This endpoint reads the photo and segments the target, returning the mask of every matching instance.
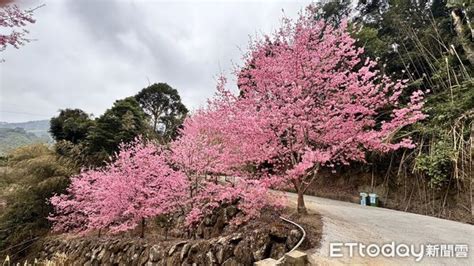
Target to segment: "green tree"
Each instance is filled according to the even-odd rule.
[[[146,114],[150,117],[150,121],[154,132],[156,132],[161,142],[167,142],[174,138],[188,111],[182,102],[178,91],[165,83],[154,84],[141,90],[135,97],[138,102]]]
[[[327,0],[321,2],[320,7],[319,15],[327,21],[328,21],[334,24],[338,24],[342,19],[347,17],[350,15],[351,11],[351,1],[349,0]]]
[[[87,145],[89,154],[93,154],[97,158],[106,159],[118,150],[119,143],[128,142],[140,135],[147,135],[149,131],[148,121],[145,114],[134,97],[129,97],[121,100],[117,100],[111,108],[106,110],[104,114],[95,120],[95,124],[87,138]]]
[[[50,123],[50,129],[49,131],[54,139],[57,141],[63,141],[61,140],[69,141],[76,144],[85,139],[93,123],[90,117],[87,113],[80,109],[63,109],[65,110],[60,110],[60,114],[56,117],[51,118]]]
[[[0,217],[0,249],[4,251],[2,255],[13,255],[16,257],[24,255],[35,242],[37,238],[47,233],[50,227],[50,224],[46,217],[53,211],[47,200],[56,193],[63,193],[69,182],[69,176],[77,172],[77,170],[69,160],[58,156],[44,144],[36,144],[19,148],[8,155],[7,160],[7,170],[0,174],[2,177],[2,182],[0,188],[1,198],[5,203],[5,207]]]

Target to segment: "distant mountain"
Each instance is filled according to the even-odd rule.
[[[50,121],[48,120],[38,120],[36,121],[32,121],[15,123],[1,122],[0,123],[0,128],[8,128],[12,129],[17,128],[21,128],[27,131],[32,133],[37,132],[48,132],[50,125]]]
[[[31,121],[19,123],[14,123],[0,122],[0,156],[5,154],[9,151],[18,147],[35,143],[41,142],[48,143],[52,141],[52,139],[48,131],[49,129],[49,120],[40,120],[38,121]]]

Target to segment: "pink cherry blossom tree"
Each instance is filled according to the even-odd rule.
[[[180,132],[180,138],[171,144],[173,161],[190,176],[197,175],[216,174],[231,175],[240,173],[243,166],[249,163],[259,163],[270,155],[272,147],[267,145],[268,137],[272,132],[265,127],[266,119],[255,115],[251,108],[248,113],[238,105],[240,99],[225,89],[226,80],[222,77],[218,84],[216,96],[209,100],[206,107],[198,110],[192,115],[186,119]]]
[[[218,83],[216,96],[208,101],[208,105],[204,108],[198,110],[185,120],[178,139],[171,144],[171,158],[175,165],[185,173],[189,184],[190,211],[187,220],[187,225],[194,225],[204,216],[223,204],[233,204],[237,202],[237,208],[241,211],[241,215],[233,222],[241,223],[257,217],[264,208],[282,207],[282,199],[274,195],[267,193],[271,184],[267,178],[261,178],[265,175],[256,176],[248,168],[252,165],[264,162],[260,160],[270,157],[271,147],[267,146],[268,136],[262,133],[266,128],[262,123],[266,120],[259,116],[254,116],[254,112],[246,112],[238,107],[238,98],[224,89],[225,81],[223,77]],[[222,179],[229,177],[238,178],[229,183]]]
[[[115,161],[102,168],[93,170],[85,170],[80,175],[73,177],[67,194],[52,197],[51,202],[55,209],[55,214],[50,218],[54,224],[54,231],[66,231],[85,232],[96,229],[105,229],[115,233],[135,228],[138,224],[142,224],[142,237],[145,219],[161,215],[169,215],[182,211],[186,202],[188,185],[185,176],[179,171],[174,170],[168,165],[163,151],[150,142],[145,144],[138,140],[129,144],[122,145]]]
[[[298,212],[306,212],[303,195],[306,190],[318,175],[318,170],[322,167],[333,167],[337,164],[348,164],[353,161],[364,161],[366,151],[376,151],[385,152],[403,147],[412,149],[413,145],[410,139],[394,139],[395,133],[402,128],[424,118],[421,110],[423,103],[422,92],[418,91],[413,93],[408,104],[402,105],[401,96],[405,87],[404,81],[393,80],[376,69],[376,62],[372,60],[360,61],[364,49],[355,47],[355,40],[348,34],[346,21],[336,28],[322,20],[315,19],[315,10],[311,5],[295,22],[285,18],[281,28],[272,35],[251,42],[249,51],[244,58],[245,65],[238,73],[238,84],[241,96],[236,104],[242,112],[250,113],[264,121],[258,125],[263,128],[261,132],[267,137],[266,145],[271,148],[270,158],[266,158],[283,177],[293,185],[298,194]],[[241,142],[252,141],[241,137]]]
[[[34,23],[33,15],[34,9],[28,10],[21,10],[17,5],[11,4],[7,1],[2,1],[0,4],[0,29],[2,29],[0,35],[0,52],[4,51],[8,45],[13,47],[18,48],[24,44],[29,41],[26,37],[28,31],[24,27],[29,24]]]

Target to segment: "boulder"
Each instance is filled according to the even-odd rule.
[[[272,248],[271,246],[270,256],[271,258],[278,259],[284,256],[286,252],[286,245],[283,243],[273,243]]]
[[[168,252],[168,256],[171,256],[178,247],[183,245],[189,242],[187,241],[181,241],[175,244],[170,248]]]
[[[112,254],[110,251],[104,248],[102,252],[97,256],[100,257],[100,262],[101,260],[102,264],[104,264],[108,263],[110,261],[110,257]]]
[[[308,258],[306,253],[296,250],[291,252],[290,252],[285,255],[285,260],[284,258],[285,265],[294,266],[303,266],[308,265]]]
[[[286,243],[287,249],[291,250],[300,240],[302,235],[301,231],[300,231],[296,229],[293,229],[289,232]]]
[[[206,254],[206,265],[216,265],[216,261],[217,261],[213,253],[211,252],[213,251],[208,251]]]
[[[181,261],[180,252],[175,252],[170,256],[168,257],[166,261],[166,265],[169,266],[181,265]]]
[[[150,248],[149,257],[149,261],[152,262],[158,262],[158,261],[163,259],[164,255],[164,248],[159,245],[154,245]]]
[[[238,262],[245,265],[250,265],[255,261],[253,257],[251,245],[251,240],[248,238],[244,239],[238,243],[234,250],[234,255]]]
[[[180,256],[180,260],[182,261],[187,257],[189,250],[191,246],[191,243],[188,243],[184,245],[181,251]]]
[[[281,265],[277,260],[270,258],[269,258],[255,262],[254,266],[272,266]]]
[[[138,261],[138,265],[144,265],[148,262],[149,258],[149,252],[150,254],[149,250],[151,249],[145,248],[141,254],[139,259]]]
[[[205,265],[206,257],[206,253],[209,251],[210,247],[209,242],[204,240],[201,240],[192,245],[189,249],[189,252],[186,261],[189,263],[196,263],[200,265]]]
[[[255,260],[258,261],[267,258],[270,252],[270,238],[268,234],[268,233],[263,230],[256,230],[252,237],[250,247],[252,251],[252,254]]]
[[[217,244],[214,249],[215,250],[215,254],[217,261],[217,263],[221,264],[225,261],[233,256],[235,246],[229,243],[225,243],[223,244]]]
[[[283,226],[279,225],[273,225],[270,229],[270,236],[274,242],[285,243],[286,241],[288,229]]]

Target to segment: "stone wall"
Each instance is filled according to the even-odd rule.
[[[50,260],[60,255],[68,260],[64,264],[73,265],[192,265],[251,265],[256,261],[271,257],[276,259],[282,256],[292,248],[299,240],[302,232],[292,227],[277,223],[264,228],[260,228],[250,231],[229,234],[225,236],[195,240],[178,240],[163,242],[154,242],[150,240],[127,238],[105,238],[89,237],[68,239],[63,236],[51,237],[45,239],[41,245],[41,249],[37,257]]]

